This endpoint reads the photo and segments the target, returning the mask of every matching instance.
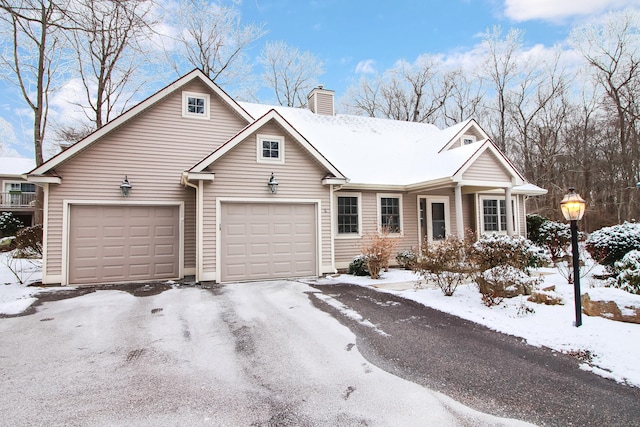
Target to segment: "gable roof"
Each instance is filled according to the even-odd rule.
[[[228,141],[202,160],[188,171],[191,172],[201,172],[248,137],[270,121],[274,121],[279,125],[297,141],[316,161],[325,167],[330,174],[335,178],[346,180],[346,177],[325,157],[286,120],[274,109],[271,109],[255,121],[247,126]]]
[[[471,119],[447,129],[441,130],[434,125],[428,124],[340,114],[332,116],[315,114],[307,109],[284,107],[272,107],[259,104],[241,103],[242,107],[255,116],[270,108],[275,110],[290,123],[342,172],[348,177],[351,185],[406,186],[449,178],[450,180],[480,152],[490,149],[502,160],[505,167],[517,180],[523,179],[518,172],[489,140],[480,141],[468,145],[447,150],[442,150],[471,126],[479,127],[475,121]]]
[[[450,127],[442,130],[442,135],[443,139],[447,139],[448,141],[440,150],[440,152],[450,149],[457,141],[460,137],[466,133],[469,129],[473,128],[482,135],[482,138],[478,139],[483,141],[491,138],[487,134],[478,124],[474,119],[468,119]]]
[[[78,153],[86,149],[105,135],[124,124],[166,97],[172,94],[187,84],[198,79],[208,86],[210,90],[220,97],[224,101],[241,117],[249,123],[255,119],[233,99],[210,79],[199,68],[194,70],[178,79],[125,112],[85,138],[61,152],[30,172],[29,175],[42,175],[64,162]]]

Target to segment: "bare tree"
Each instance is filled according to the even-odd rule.
[[[221,85],[233,85],[239,83],[249,75],[251,68],[247,61],[245,52],[251,44],[265,34],[263,25],[242,25],[239,11],[232,6],[225,6],[220,2],[212,3],[208,0],[180,0],[175,10],[171,11],[174,15],[173,23],[177,30],[175,49],[168,49],[167,54],[175,70],[179,74],[185,73],[187,67],[200,69],[214,81]]]
[[[364,113],[370,116],[384,117],[397,120],[435,123],[442,120],[444,106],[453,88],[454,82],[445,78],[442,66],[436,58],[426,54],[419,57],[413,64],[403,60],[372,82],[367,79],[362,79],[358,86],[350,88],[347,103],[351,111]]]
[[[508,116],[508,91],[519,73],[519,66],[516,55],[522,46],[523,30],[511,29],[504,38],[502,38],[502,28],[496,25],[485,33],[483,42],[487,51],[487,57],[484,66],[484,72],[495,93],[495,102],[490,107],[494,112],[497,123],[493,132],[493,140],[502,151],[507,152]]]
[[[469,76],[460,68],[446,72],[443,80],[450,83],[450,90],[447,98],[443,106],[442,117],[445,126],[451,126],[473,117],[477,117],[478,112],[483,104],[483,83],[482,79],[475,76]]]
[[[84,90],[84,102],[75,104],[81,107],[96,130],[126,109],[129,103],[146,81],[140,76],[142,68],[143,55],[138,43],[138,38],[143,35],[152,23],[149,20],[151,1],[141,0],[114,1],[109,0],[81,0],[74,3],[74,9],[67,14],[75,22],[76,29],[69,32],[77,57],[78,69]]]
[[[619,219],[634,217],[640,213],[635,194],[635,183],[638,179],[640,156],[640,144],[638,140],[638,131],[640,115],[640,14],[632,9],[610,14],[604,23],[590,24],[576,28],[572,33],[573,44],[583,56],[593,71],[595,80],[604,90],[606,94],[607,108],[614,113],[616,120],[615,126],[617,133],[616,138],[619,145],[624,183],[611,189],[617,194],[618,201]]]
[[[33,142],[36,165],[43,164],[43,141],[45,137],[49,108],[49,97],[53,89],[55,73],[62,60],[64,39],[61,33],[65,17],[63,11],[66,5],[44,0],[25,0],[17,4],[8,0],[0,0],[0,18],[8,28],[9,36],[5,41],[0,63],[2,67],[8,69],[9,73],[2,74],[19,88],[25,101],[33,112]]]
[[[262,64],[264,70],[262,77],[269,87],[274,90],[277,101],[280,105],[292,107],[302,107],[307,105],[307,96],[313,87],[317,85],[318,79],[324,72],[321,61],[315,56],[309,52],[302,52],[297,48],[289,45],[281,41],[276,42],[268,42],[265,46],[258,61]]]

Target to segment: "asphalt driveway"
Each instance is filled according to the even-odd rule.
[[[521,339],[492,331],[485,327],[395,296],[357,285],[323,285],[315,287],[324,294],[313,294],[313,299],[318,307],[332,314],[356,334],[358,348],[368,360],[387,371],[427,387],[444,393],[463,403],[479,410],[497,415],[517,418],[541,425],[566,426],[640,426],[640,389],[623,385],[581,370],[577,358],[547,349],[529,346]]]
[[[330,315],[314,306],[309,295],[319,291],[299,282],[268,282],[230,285],[209,289],[191,287],[167,290],[155,295],[143,292],[140,297],[120,290],[102,290],[73,298],[42,303],[33,314],[21,317],[0,319],[0,411],[3,425],[27,426],[34,425],[127,425],[306,426],[401,425],[442,426],[523,425],[518,421],[501,419],[472,410],[439,393],[386,372],[369,362],[360,354],[355,335]]]

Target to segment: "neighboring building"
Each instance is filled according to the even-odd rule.
[[[189,73],[28,174],[29,181],[45,187],[43,283],[79,284],[177,278],[194,274],[197,281],[237,281],[324,275],[345,267],[360,250],[364,236],[387,226],[398,243],[398,249],[419,248],[423,239],[438,240],[450,234],[461,235],[466,227],[481,233],[525,234],[525,198],[546,191],[527,182],[473,119],[441,131],[433,125],[334,114],[333,92],[318,87],[309,95],[310,110],[237,103],[198,70]]]
[[[0,157],[0,179],[2,187],[0,201],[0,208],[2,212],[11,212],[16,218],[20,219],[25,226],[29,226],[33,225],[35,209],[35,184],[26,181],[23,176],[35,167],[35,159],[7,157]]]

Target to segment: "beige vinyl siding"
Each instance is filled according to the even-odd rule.
[[[454,144],[453,143],[449,149],[453,149],[458,148],[463,146],[463,140],[465,136],[470,135],[475,137],[476,141],[482,140],[484,137],[480,132],[475,126],[470,127]]]
[[[203,264],[205,274],[216,271],[216,234],[219,229],[216,225],[216,198],[252,199],[257,198],[275,202],[286,199],[303,201],[320,200],[321,207],[320,219],[322,239],[321,244],[322,260],[321,271],[328,270],[331,265],[330,187],[322,185],[321,181],[327,171],[320,165],[288,134],[278,126],[270,122],[245,139],[208,168],[215,173],[215,180],[205,185],[204,199],[204,223]],[[257,163],[257,134],[264,134],[285,137],[284,163]],[[267,185],[272,172],[279,183],[277,194],[271,194]]]
[[[463,223],[465,230],[468,229],[475,231],[476,229],[476,223],[475,194],[467,194],[462,196],[463,202],[463,209],[464,223]]]
[[[195,268],[195,191],[180,184],[181,174],[231,137],[247,124],[212,92],[210,97],[211,120],[182,118],[182,91],[209,93],[208,88],[200,82],[194,82],[176,91],[141,114],[108,134],[85,150],[57,167],[56,171],[62,178],[62,185],[50,184],[47,262],[47,275],[61,275],[63,200],[86,200],[134,202],[185,202],[184,232],[185,248],[185,269]],[[126,174],[133,187],[130,196],[125,199],[120,194],[119,186]]]
[[[507,182],[511,182],[511,176],[509,173],[495,156],[494,154],[488,151],[484,151],[476,160],[463,174],[463,179],[471,181],[484,181]]]

